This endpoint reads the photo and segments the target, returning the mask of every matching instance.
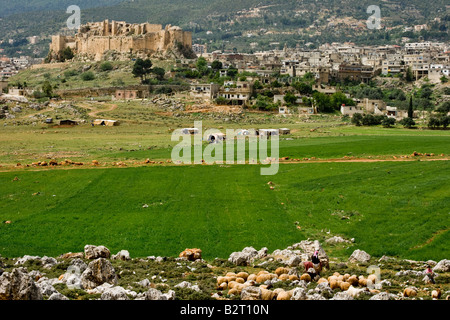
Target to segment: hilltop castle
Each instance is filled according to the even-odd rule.
[[[192,32],[183,31],[180,27],[167,25],[163,30],[162,25],[145,23],[141,24],[131,24],[124,22],[110,21],[106,20],[102,22],[89,23],[80,27],[76,36],[66,36],[58,35],[52,37],[52,42],[50,46],[50,55],[54,58],[67,48],[71,48],[76,56],[82,56],[92,60],[101,60],[107,51],[114,51],[120,54],[139,53],[149,54],[151,55],[157,53],[166,54],[170,49],[175,49],[181,45],[185,48],[192,48]]]

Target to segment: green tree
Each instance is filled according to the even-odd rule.
[[[411,82],[415,80],[413,75],[411,67],[408,67],[408,68],[406,72],[405,80],[408,82]]]
[[[381,123],[383,127],[388,128],[392,127],[396,123],[396,119],[394,118],[390,118],[386,116],[385,116],[382,121]]]
[[[113,70],[113,65],[109,62],[107,61],[105,62],[100,65],[100,70],[104,72],[105,72]]]
[[[141,83],[145,83],[147,80],[147,76],[152,73],[152,67],[153,65],[150,59],[148,59],[144,60],[139,58],[140,59],[137,59],[133,67],[132,73],[134,77],[138,77],[141,79]]]
[[[155,75],[157,79],[157,80],[161,81],[164,80],[165,72],[164,68],[156,67],[152,69],[152,71]]]
[[[59,60],[60,62],[64,62],[68,60],[70,60],[74,58],[74,54],[70,46],[59,52]]]
[[[203,57],[199,57],[197,61],[196,67],[199,72],[203,75],[207,74],[208,70],[208,64],[205,58]]]
[[[95,76],[93,72],[89,71],[87,72],[86,72],[81,75],[81,79],[84,81],[91,81],[95,79]]]
[[[223,66],[222,62],[221,62],[217,60],[213,61],[213,62],[211,66],[213,70],[218,71],[222,69],[223,67]]]
[[[415,126],[415,122],[412,118],[406,117],[407,118],[403,118],[399,123],[400,124],[406,128],[413,128],[411,127]]]
[[[439,118],[433,117],[432,116],[429,120],[428,125],[429,128],[434,129],[439,128],[437,127],[441,126],[441,122]]]
[[[362,124],[363,115],[359,113],[355,113],[355,115],[354,113],[351,120],[352,124],[353,124],[357,126],[361,126]]]
[[[284,101],[289,105],[295,104],[296,100],[297,102],[297,97],[292,93],[291,92],[287,92],[285,96],[284,97]]]
[[[413,107],[413,98],[411,94],[410,99],[408,110],[408,118],[412,119],[413,117],[414,112]]]
[[[311,85],[306,83],[301,82],[297,82],[293,84],[293,86],[300,94],[304,95],[308,95],[312,94],[313,90]]]
[[[49,98],[53,97],[53,88],[50,82],[48,81],[43,82],[42,91],[46,98],[47,97]]]
[[[317,91],[313,93],[313,97],[315,102],[317,106],[321,112],[329,113],[334,111],[334,110],[331,104],[331,100],[329,96],[323,93],[317,92]]]

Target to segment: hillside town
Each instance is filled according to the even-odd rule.
[[[416,86],[441,86],[445,93],[433,102],[436,106],[448,102],[447,82],[450,75],[450,48],[448,43],[430,42],[407,43],[403,46],[392,45],[380,46],[358,46],[352,43],[340,43],[324,44],[317,50],[304,50],[284,47],[284,49],[259,52],[252,54],[216,51],[208,52],[206,45],[192,44],[192,50],[198,59],[186,58],[180,53],[171,71],[167,70],[160,80],[182,79],[182,85],[175,88],[175,91],[189,99],[211,106],[226,105],[243,109],[254,108],[286,116],[293,115],[309,115],[332,111],[329,100],[339,96],[340,102],[332,107],[342,115],[351,117],[356,113],[386,116],[400,121],[408,116],[406,102],[399,106],[399,98],[388,101],[380,97],[362,96],[356,97],[342,88],[348,85],[369,85],[382,88],[394,88],[403,82],[406,93]],[[26,57],[10,59],[3,57],[1,67],[1,90],[10,97],[19,95],[32,96],[37,88],[24,87],[20,82],[18,87],[13,83],[7,84],[9,79],[23,69],[49,66],[53,68],[58,67],[58,63],[31,65],[39,61]],[[125,51],[117,56],[110,55],[111,50],[102,51],[91,43],[89,48],[78,43],[68,44],[67,38],[53,37],[50,53],[56,54],[55,48],[57,44],[60,52],[68,48],[75,51],[72,60],[87,59],[84,51],[95,52],[91,59],[102,61],[129,60]],[[96,95],[112,95],[113,99],[126,100],[144,99],[150,97],[150,89],[141,82],[141,86],[120,86],[120,88],[99,88]],[[152,25],[131,25],[123,23],[105,21],[97,26],[101,32],[97,32],[93,39],[101,44],[104,40],[106,30],[111,33],[118,33],[117,28],[133,28],[143,33],[143,37],[151,36],[146,30],[161,30],[161,26],[151,29]],[[171,38],[170,32],[178,32],[186,38],[191,37],[175,26],[163,30],[161,36]],[[414,117],[424,116],[424,106],[421,113],[415,109]],[[427,112],[432,112],[432,102],[428,102]],[[168,92],[172,92],[173,86],[168,85]],[[72,94],[68,91],[63,93],[66,96]],[[164,80],[157,84],[164,86]],[[322,96],[316,97],[312,94],[317,93]],[[403,92],[400,100],[405,100]],[[321,97],[328,100],[320,102]],[[191,45],[190,40],[184,45]],[[134,51],[139,55],[139,48]],[[344,91],[345,97],[340,94]]]

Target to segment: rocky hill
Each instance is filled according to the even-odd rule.
[[[64,254],[56,258],[50,257],[26,256],[12,259],[0,256],[0,300],[266,300],[407,300],[450,299],[450,260],[434,261],[413,261],[384,256],[376,259],[363,251],[357,250],[345,261],[329,257],[318,241],[305,240],[282,250],[276,250],[271,253],[265,248],[259,250],[249,247],[231,254],[228,260],[216,258],[212,261],[203,261],[200,249],[186,249],[177,257],[158,257],[132,258],[127,250],[123,250],[114,255],[105,246],[85,245],[84,252]],[[424,272],[428,265],[432,267],[435,283],[430,282],[430,278]],[[309,260],[317,249],[320,264],[313,265]],[[326,240],[328,244],[350,241],[337,237]]]

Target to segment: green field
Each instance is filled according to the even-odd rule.
[[[58,255],[69,251],[80,252],[86,244],[106,245],[113,253],[125,248],[134,256],[164,255],[172,256],[189,247],[201,247],[205,258],[226,257],[232,252],[251,246],[258,248],[280,249],[309,237],[322,240],[335,234],[356,239],[353,247],[336,250],[335,255],[348,256],[356,248],[364,250],[375,256],[391,255],[424,260],[449,258],[450,164],[446,161],[423,162],[411,162],[282,164],[278,175],[269,178],[261,176],[258,166],[221,166],[149,167],[116,169],[24,171],[0,173],[0,221],[11,220],[11,224],[0,224],[0,252],[3,256],[42,255]],[[275,190],[269,190],[268,180],[274,181]],[[296,221],[302,227],[297,230]]]

